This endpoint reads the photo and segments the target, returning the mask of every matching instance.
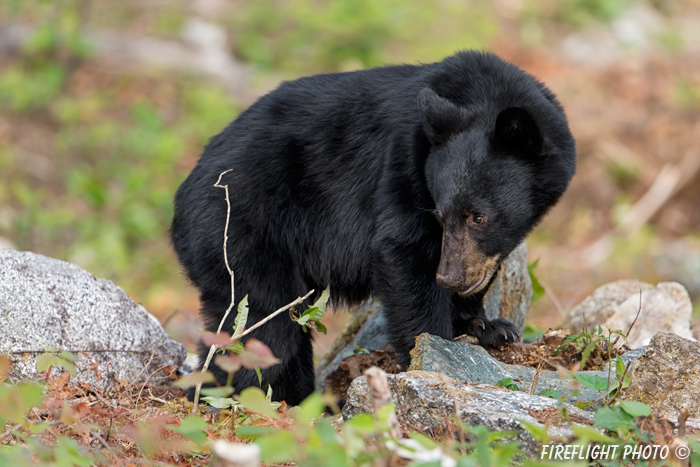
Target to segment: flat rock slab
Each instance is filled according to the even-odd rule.
[[[28,252],[0,249],[0,354],[9,354],[12,361],[10,377],[16,379],[31,379],[37,376],[36,357],[46,351],[70,351],[80,357],[76,363],[77,373],[73,380],[90,383],[102,389],[111,389],[118,378],[134,383],[147,381],[151,384],[167,384],[169,380],[166,368],[175,369],[183,363],[186,355],[186,348],[169,337],[155,317],[151,315],[111,281],[96,278],[76,265]]]
[[[624,394],[625,399],[640,401],[649,405],[654,413],[672,418],[677,417],[684,408],[689,410],[690,417],[695,418],[700,417],[700,347],[697,342],[693,342],[671,333],[660,333],[655,335],[640,357],[632,364],[629,371],[631,380],[631,384]]]
[[[440,372],[456,380],[472,384],[487,384],[494,385],[505,378],[512,378],[514,383],[523,391],[528,391],[537,371],[531,367],[505,364],[495,359],[483,347],[466,343],[448,341],[429,334],[421,334],[416,340],[416,346],[411,353],[412,358],[409,370]],[[540,370],[536,385],[535,394],[547,389],[557,390],[569,402],[602,402],[603,393],[580,385],[571,378],[563,380],[556,371]],[[584,371],[579,373],[597,375],[607,380],[609,373],[602,371]],[[574,393],[571,385],[579,389]]]
[[[387,375],[389,385],[399,421],[403,429],[417,431],[432,437],[452,436],[457,437],[458,430],[451,418],[457,414],[462,421],[471,426],[484,425],[490,430],[514,431],[515,435],[511,439],[523,443],[522,449],[531,454],[539,452],[539,445],[523,427],[521,421],[545,427],[552,438],[559,439],[570,438],[573,434],[570,423],[561,416],[562,403],[553,399],[531,395],[518,391],[512,391],[488,385],[467,385],[446,376],[431,372],[419,371],[410,371],[394,375]],[[361,413],[372,413],[372,402],[366,378],[362,376],[354,380],[349,390],[343,413],[345,419]],[[577,424],[593,425],[593,414],[563,403],[570,421]]]
[[[589,329],[595,329],[599,324],[613,330],[620,330],[626,333],[630,326],[634,323],[628,338],[628,345],[632,348],[637,348],[648,344],[653,336],[659,332],[671,332],[687,339],[693,338],[690,326],[692,304],[687,290],[678,282],[661,282],[657,286],[636,280],[620,280],[603,285],[565,316],[565,325],[573,331],[577,332],[583,328],[585,322]],[[639,316],[635,323],[638,311]]]

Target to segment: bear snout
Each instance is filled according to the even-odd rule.
[[[486,274],[486,270],[484,270],[480,273],[470,274],[466,271],[462,271],[462,275],[458,277],[453,277],[440,274],[441,273],[436,274],[436,282],[439,286],[448,290],[451,292],[458,293],[462,295],[467,295],[474,291],[485,282]]]

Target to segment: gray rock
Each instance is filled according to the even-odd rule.
[[[671,417],[677,417],[682,409],[688,409],[692,418],[700,417],[700,346],[696,343],[683,338],[671,333],[658,333],[653,338],[642,354],[631,366],[629,372],[631,380],[631,384],[624,394],[625,399],[640,401],[650,405],[655,414]]]
[[[512,378],[514,383],[523,391],[528,391],[537,372],[535,368],[507,364],[497,361],[483,347],[460,342],[451,342],[429,334],[422,334],[416,340],[416,346],[411,353],[412,358],[409,370],[417,370],[442,373],[456,380],[472,384],[487,384],[494,385],[505,378]],[[563,380],[556,371],[540,369],[534,394],[549,389],[556,390],[570,402],[581,401],[602,403],[603,393],[581,386],[571,378]],[[601,371],[584,371],[583,374],[597,375],[607,380],[609,373]]]
[[[484,305],[487,317],[491,319],[500,317],[511,321],[522,333],[533,293],[532,284],[527,267],[527,250],[524,241],[503,262],[492,285],[484,299]],[[316,371],[316,389],[323,392],[327,376],[337,369],[341,360],[355,353],[358,348],[370,351],[385,349],[390,346],[386,328],[382,305],[378,300],[370,299],[361,305],[344,331],[339,335],[321,360]]]
[[[504,260],[493,283],[484,298],[484,308],[488,319],[503,318],[514,324],[521,334],[524,329],[526,316],[530,306],[533,295],[532,282],[528,271],[527,250],[526,244],[523,242]]]
[[[688,339],[693,338],[690,328],[692,305],[687,291],[681,284],[674,282],[663,282],[656,286],[635,280],[621,280],[601,286],[565,317],[565,325],[576,332],[584,327],[584,318],[589,330],[600,325],[612,330],[627,331],[635,320],[640,307],[640,291],[641,293],[641,311],[628,337],[630,348],[637,348],[646,345],[657,332],[671,332]]]
[[[0,354],[9,354],[13,363],[10,373],[10,378],[21,379],[37,377],[36,357],[47,350],[69,351],[79,356],[76,363],[77,373],[73,380],[87,382],[103,389],[111,389],[118,378],[134,383],[147,381],[151,384],[166,384],[169,380],[162,368],[169,366],[178,368],[185,359],[186,351],[183,345],[170,339],[158,321],[111,281],[96,278],[75,265],[33,253],[2,249],[0,253]]]
[[[458,429],[451,420],[456,413],[464,423],[472,426],[483,425],[491,430],[514,431],[515,435],[509,438],[523,443],[521,449],[530,454],[538,453],[540,446],[523,427],[521,421],[545,427],[551,437],[559,440],[573,436],[569,422],[561,417],[562,403],[553,399],[531,395],[518,391],[512,391],[488,385],[466,385],[446,376],[430,372],[410,371],[405,373],[387,376],[398,419],[403,429],[421,432],[431,437],[450,435],[455,437]],[[345,419],[360,413],[372,413],[372,403],[366,378],[362,376],[354,380],[349,390],[343,413]],[[568,404],[563,404],[569,420],[578,424],[593,425],[593,415]]]

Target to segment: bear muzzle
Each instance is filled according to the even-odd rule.
[[[463,295],[470,295],[478,292],[488,285],[491,278],[496,271],[499,264],[499,255],[488,257],[481,252],[474,242],[457,236],[443,235],[442,253],[436,275],[436,284],[451,292]]]

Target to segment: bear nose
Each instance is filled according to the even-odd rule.
[[[449,277],[441,274],[436,274],[436,283],[441,287],[450,290],[457,290],[464,286],[463,285],[460,280],[453,277]]]

